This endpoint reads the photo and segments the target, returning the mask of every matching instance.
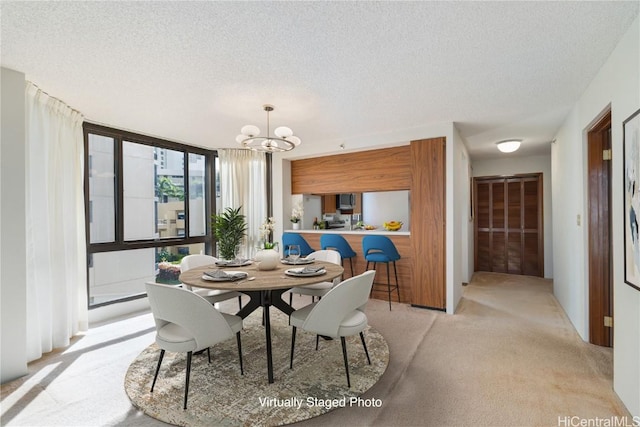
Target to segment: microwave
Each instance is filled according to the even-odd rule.
[[[345,193],[343,194],[338,194],[336,198],[337,198],[336,203],[337,207],[342,210],[347,210],[354,209],[356,205],[356,193]]]

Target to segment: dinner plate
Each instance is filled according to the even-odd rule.
[[[233,271],[223,271],[230,277],[213,277],[206,274],[206,273],[202,275],[202,279],[207,281],[222,282],[231,281],[235,281],[244,279],[248,277],[248,273],[243,271],[231,270]]]
[[[294,269],[289,269],[285,271],[285,274],[292,276],[299,277],[310,277],[319,276],[325,274],[326,274],[326,269],[322,269],[316,272],[310,273],[301,273],[301,271],[305,269],[303,268],[292,268]]]
[[[223,261],[216,261],[216,266],[223,267],[238,267],[250,265],[253,263],[252,260],[248,259],[247,260],[243,260]]]
[[[311,264],[315,261],[314,260],[313,258],[309,259],[305,258],[299,258],[296,263],[292,262],[294,261],[286,258],[284,258],[280,261],[284,264],[291,265],[304,265]]]

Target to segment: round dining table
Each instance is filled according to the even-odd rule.
[[[243,293],[250,297],[250,301],[236,314],[244,319],[259,307],[263,307],[267,357],[268,383],[274,383],[273,373],[270,320],[269,310],[272,305],[289,316],[295,309],[282,298],[282,294],[291,288],[325,282],[330,282],[344,273],[343,266],[332,263],[316,260],[312,264],[298,265],[279,263],[275,270],[259,270],[256,263],[244,266],[235,267],[210,265],[194,268],[182,273],[179,278],[182,283],[195,287],[219,290],[231,290]],[[215,281],[203,279],[204,272],[212,272],[216,270],[223,270],[230,273],[245,272],[249,275],[245,279],[230,281]],[[286,274],[287,270],[298,267],[302,268],[307,266],[314,267],[324,267],[325,273],[320,275],[296,276]]]

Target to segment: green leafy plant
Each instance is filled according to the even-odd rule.
[[[235,257],[237,248],[241,243],[246,234],[247,224],[244,215],[240,214],[241,206],[236,209],[229,207],[222,213],[212,217],[212,229],[218,243],[219,256],[224,259],[232,259]]]

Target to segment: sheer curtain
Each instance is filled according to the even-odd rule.
[[[220,168],[221,204],[217,209],[221,212],[228,207],[236,208],[242,206],[242,213],[246,216],[247,226],[247,235],[245,251],[247,257],[252,257],[255,253],[261,237],[259,231],[260,225],[267,220],[267,209],[266,154],[244,149],[219,149],[218,153]]]
[[[88,319],[87,298],[85,228],[83,182],[83,148],[82,115],[59,100],[49,96],[28,81],[25,90],[27,164],[26,168],[27,256],[27,356],[29,361],[37,359],[53,349],[70,345],[70,337],[87,328]]]

